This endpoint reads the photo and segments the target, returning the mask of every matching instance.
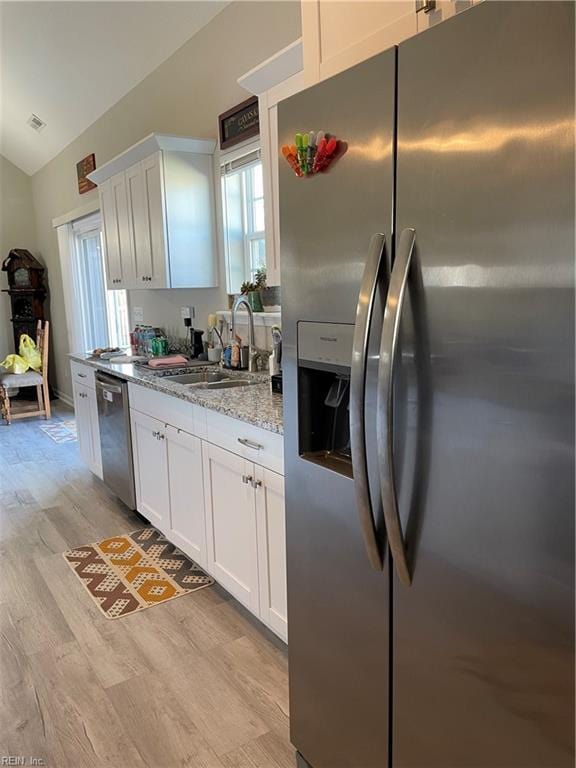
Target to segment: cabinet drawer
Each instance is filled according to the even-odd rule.
[[[206,410],[206,439],[210,442],[280,474],[284,475],[283,442],[282,435],[265,430],[237,419],[229,417],[214,411]]]
[[[95,389],[95,369],[91,367],[77,362],[71,361],[71,369],[72,381],[87,387],[93,390]]]
[[[172,425],[198,437],[204,437],[205,427],[204,409],[200,407],[171,395],[164,394],[140,385],[129,383],[129,398],[130,408],[153,417],[166,424]]]

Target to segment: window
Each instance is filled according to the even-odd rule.
[[[227,286],[228,293],[239,293],[241,284],[245,281],[254,281],[256,270],[266,266],[263,176],[259,149],[224,164],[221,169],[224,238],[226,258]]]
[[[73,222],[72,231],[74,244],[73,265],[79,320],[80,318],[82,344],[85,350],[109,346],[127,347],[129,343],[129,324],[126,291],[106,289],[103,259],[100,216],[98,214]]]

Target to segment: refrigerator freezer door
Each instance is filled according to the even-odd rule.
[[[282,256],[286,494],[291,740],[313,768],[383,768],[388,760],[389,569],[374,571],[366,550],[355,499],[353,478],[299,457],[297,357],[297,323],[346,324],[353,330],[362,279],[373,234],[380,233],[390,242],[392,212],[395,51],[389,51],[279,104],[279,137],[281,144],[294,144],[294,134],[312,130],[330,132],[348,144],[345,154],[331,164],[329,171],[310,178],[298,178],[284,159],[280,159],[280,213]],[[378,284],[375,298],[376,336],[369,339],[367,403],[369,475],[373,479],[375,516],[381,518],[375,457],[375,381],[385,284]],[[381,521],[376,525],[380,552],[386,551]],[[327,389],[321,400],[331,397]]]
[[[394,580],[394,659],[393,768],[567,768],[574,765],[574,454],[573,357],[574,159],[574,5],[568,2],[485,2],[401,45],[398,54],[398,143],[397,232],[414,227],[416,239],[402,321],[394,398],[394,457],[401,516],[411,562],[412,586]]]

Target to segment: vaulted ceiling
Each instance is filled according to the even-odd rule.
[[[150,1],[104,2],[78,1],[64,2],[0,1],[0,153],[28,174],[34,174],[220,12],[229,3],[210,0],[194,2]],[[47,124],[39,133],[26,123],[33,113]]]

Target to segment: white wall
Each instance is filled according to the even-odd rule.
[[[36,255],[36,236],[32,197],[32,179],[0,154],[0,261],[4,260],[12,248],[25,248]],[[0,293],[0,360],[14,351],[9,297],[6,293]],[[6,272],[0,272],[0,290],[8,287]]]
[[[51,310],[56,388],[71,395],[65,315],[56,234],[51,225],[53,219],[97,197],[95,190],[80,197],[77,192],[76,163],[87,154],[95,151],[97,166],[102,164],[151,132],[162,132],[206,138],[217,138],[217,115],[248,97],[236,83],[238,77],[300,36],[300,3],[295,2],[234,2],[124,97],[53,160],[33,176],[32,183],[37,230],[37,243],[48,268],[52,295]],[[144,322],[166,327],[168,331],[181,327],[180,306],[195,306],[198,327],[205,327],[208,312],[227,307],[222,253],[220,256],[221,287],[217,289],[133,291],[129,297],[130,305],[144,308]]]

